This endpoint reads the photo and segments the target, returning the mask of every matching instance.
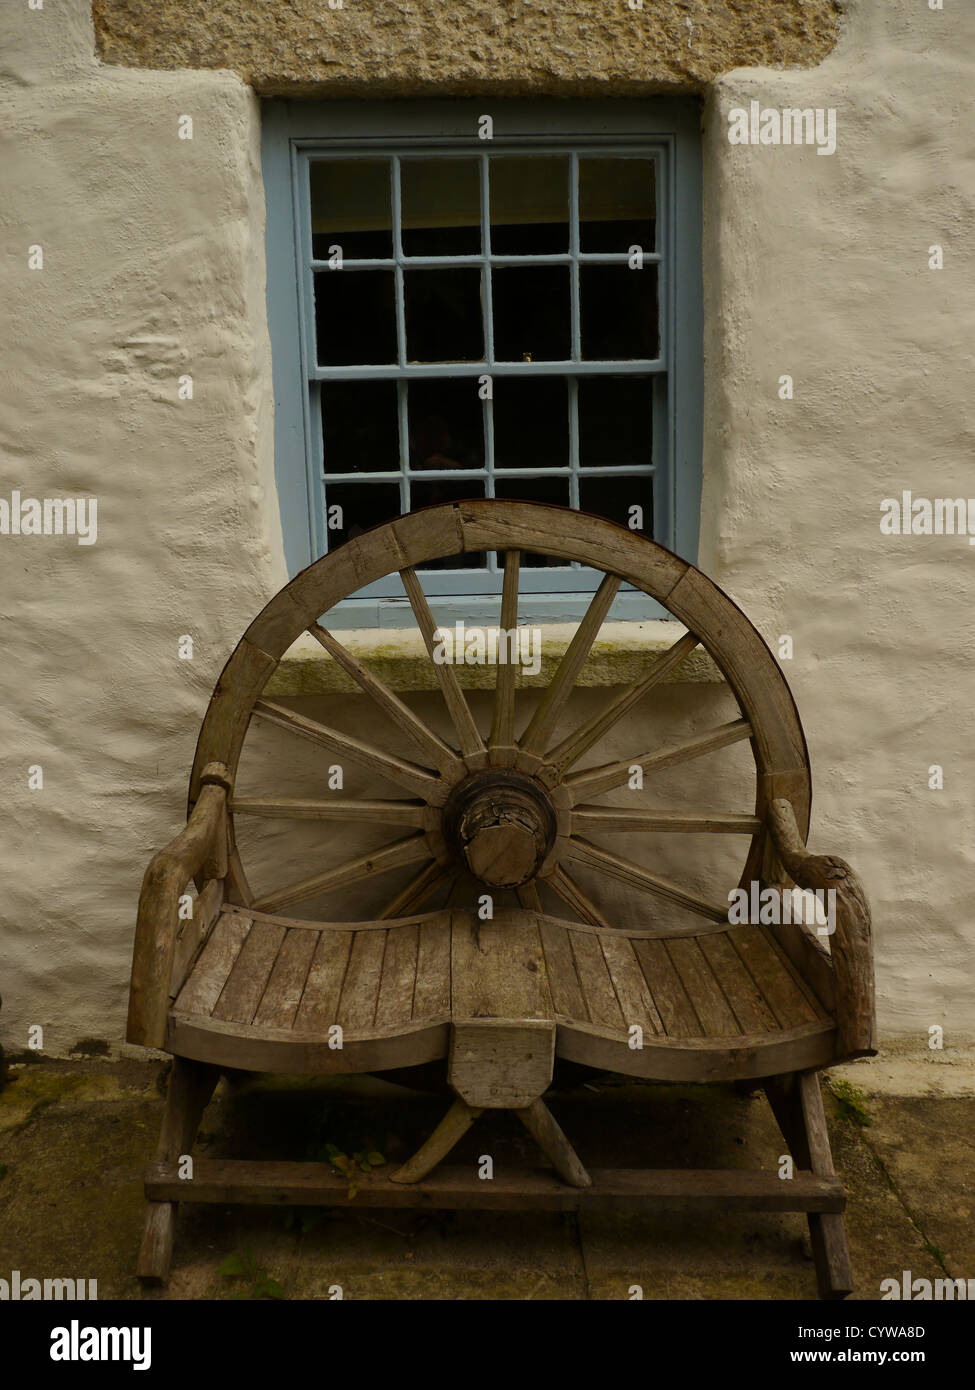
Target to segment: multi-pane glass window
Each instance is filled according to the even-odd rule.
[[[675,547],[676,298],[675,161],[673,135],[505,138],[501,119],[491,140],[481,140],[478,122],[457,113],[458,134],[450,138],[291,140],[291,174],[309,551],[309,558],[333,550],[361,531],[414,508],[474,497],[522,498],[590,510]],[[501,590],[497,556],[471,555],[427,578],[432,595],[485,598]],[[530,588],[553,599],[585,593],[594,583],[585,568],[538,556]],[[283,124],[295,126],[294,103]]]

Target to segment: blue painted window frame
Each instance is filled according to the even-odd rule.
[[[654,253],[644,259],[658,265],[660,357],[629,369],[654,375],[654,537],[688,560],[696,561],[700,510],[702,431],[701,152],[699,103],[693,99],[594,101],[497,101],[481,100],[360,103],[267,99],[262,104],[262,161],[266,200],[267,301],[273,375],[275,472],[287,567],[292,576],[326,550],[320,419],[313,403],[321,379],[329,374],[314,361],[314,313],[308,161],[314,154],[343,156],[415,153],[450,156],[492,153],[627,153],[653,156],[657,162],[657,237]],[[570,620],[580,618],[599,579],[594,572],[578,566],[569,578],[564,570],[522,570],[521,622]],[[489,571],[426,572],[423,583],[439,622],[496,620],[501,582]],[[336,627],[392,627],[413,622],[406,598],[375,584],[330,610],[329,624]],[[639,621],[667,616],[658,604],[628,586],[618,596],[610,617]],[[519,363],[499,367],[475,363],[425,372],[429,375],[517,374]],[[478,119],[488,112],[495,131],[489,143],[478,139]],[[381,372],[394,379],[417,371],[401,365]],[[614,362],[605,369],[617,374],[629,364]]]

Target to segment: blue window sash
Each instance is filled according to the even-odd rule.
[[[701,198],[700,105],[691,99],[604,102],[496,101],[479,99],[453,102],[331,103],[272,100],[263,102],[262,157],[267,213],[267,296],[275,411],[275,472],[287,567],[293,575],[327,550],[325,491],[321,467],[323,448],[318,394],[322,380],[377,378],[390,380],[542,374],[565,375],[573,392],[578,376],[639,374],[653,377],[653,466],[613,470],[653,480],[655,538],[690,561],[697,556],[701,478]],[[485,362],[409,365],[403,358],[387,367],[320,368],[315,350],[313,276],[328,263],[312,260],[309,161],[315,156],[333,158],[419,154],[447,158],[491,155],[502,152],[572,155],[583,153],[639,155],[657,160],[656,243],[643,262],[657,267],[660,347],[657,360],[595,363],[579,359],[578,276],[573,270],[572,357],[563,363],[494,363],[489,339]],[[556,621],[580,617],[599,579],[595,572],[579,565],[556,569],[521,569],[521,620]],[[497,617],[501,579],[492,555],[485,570],[424,571],[423,584],[439,621]],[[363,589],[330,611],[329,624],[338,627],[387,627],[413,622],[409,605],[386,580]],[[407,258],[410,265],[472,265],[489,277],[491,264],[606,263],[614,258],[571,248],[566,256]],[[610,617],[637,620],[667,616],[654,601],[626,586],[617,599]],[[505,470],[506,476],[569,475],[572,505],[578,505],[578,467],[561,470]],[[493,495],[491,438],[484,468],[443,475],[483,480],[486,495]],[[397,245],[392,259],[357,264],[395,270],[399,311],[402,315],[402,264]],[[487,110],[495,121],[492,141],[477,139],[478,119]],[[406,495],[405,473],[389,474]],[[405,399],[401,388],[401,433],[405,426]],[[341,274],[357,273],[347,262]]]

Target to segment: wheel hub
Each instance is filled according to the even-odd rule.
[[[479,880],[495,887],[518,887],[533,879],[555,840],[557,825],[555,809],[546,791],[531,777],[514,771],[494,769],[473,774],[455,788],[444,807],[443,824],[445,841]]]

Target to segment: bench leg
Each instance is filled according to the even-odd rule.
[[[219,1068],[175,1057],[170,1077],[162,1127],[156,1154],[156,1162],[172,1162],[190,1152],[204,1111],[213,1093],[220,1075]],[[137,1265],[137,1277],[146,1284],[163,1283],[168,1275],[171,1262],[176,1205],[172,1202],[151,1202],[149,1204]]]
[[[397,1183],[410,1184],[418,1182],[430,1172],[459,1141],[483,1111],[458,1098],[418,1151],[395,1173],[390,1175],[390,1180]]]
[[[818,1072],[806,1072],[765,1079],[762,1084],[783,1135],[797,1164],[820,1176],[835,1176],[820,1088]],[[820,1298],[830,1300],[846,1298],[853,1290],[853,1278],[843,1215],[837,1213],[809,1213],[808,1222]]]
[[[538,1098],[529,1107],[513,1111],[532,1135],[563,1181],[572,1186],[582,1188],[592,1186],[592,1180],[562,1130],[542,1099]]]

